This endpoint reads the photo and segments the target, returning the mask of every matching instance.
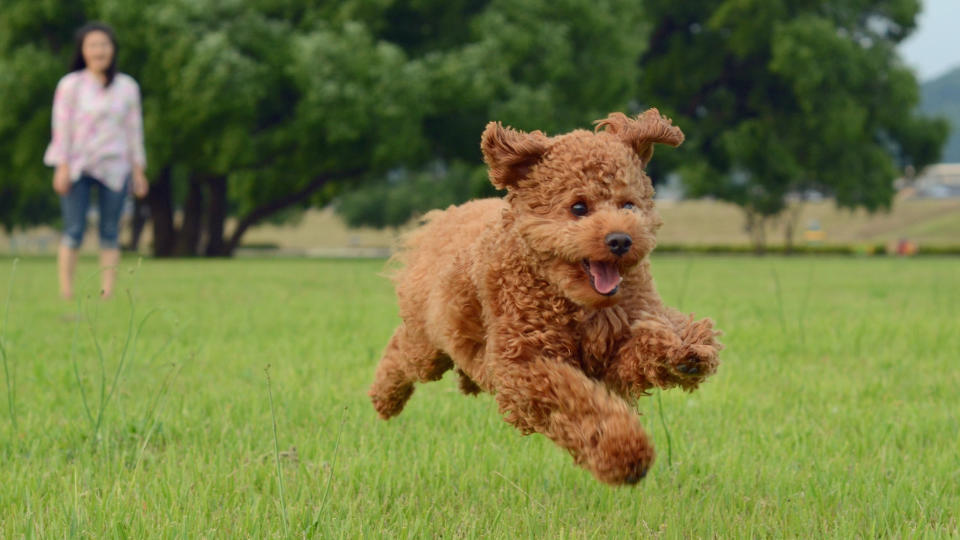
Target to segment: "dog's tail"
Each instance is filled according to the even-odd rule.
[[[443,210],[432,210],[421,217],[418,226],[401,237],[400,245],[388,263],[385,275],[398,285],[408,277],[420,279],[433,279],[463,256],[463,251],[469,249],[492,223],[498,220],[507,206],[503,199],[479,199],[457,206],[451,206]]]
[[[415,257],[416,247],[422,243],[423,238],[429,234],[429,224],[441,216],[448,210],[453,209],[453,204],[445,210],[437,209],[428,212],[417,219],[415,228],[401,233],[398,239],[397,244],[385,266],[382,275],[390,280],[395,284],[402,280],[404,271],[411,266],[411,257]]]

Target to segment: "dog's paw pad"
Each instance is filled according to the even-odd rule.
[[[682,363],[677,366],[677,370],[682,373],[688,375],[696,375],[700,374],[702,370],[701,366],[696,363],[699,359],[694,358],[692,359],[688,359],[687,363]]]
[[[624,483],[629,485],[633,485],[637,483],[641,480],[647,475],[648,469],[646,465],[642,464],[638,464],[636,468],[627,475],[624,479]]]
[[[672,363],[672,369],[676,375],[685,378],[699,378],[710,374],[715,370],[717,363],[715,350],[709,347],[700,345],[696,345],[688,348],[685,353],[681,354],[679,358]]]

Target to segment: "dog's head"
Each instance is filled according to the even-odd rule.
[[[634,119],[615,112],[597,123],[595,132],[580,130],[550,138],[539,131],[526,133],[506,128],[497,122],[488,123],[482,138],[482,148],[493,185],[506,190],[516,231],[535,254],[544,276],[562,290],[567,297],[581,305],[599,307],[617,303],[621,282],[655,247],[655,232],[662,223],[654,208],[652,183],[643,171],[652,156],[655,142],[678,146],[684,139],[683,133],[655,109],[651,109]]]

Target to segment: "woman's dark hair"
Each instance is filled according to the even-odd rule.
[[[113,46],[113,55],[110,63],[105,73],[106,77],[106,81],[105,86],[111,86],[116,73],[116,61],[118,49],[118,44],[114,30],[107,24],[100,22],[90,22],[78,29],[76,33],[75,44],[76,42],[75,51],[70,71],[78,71],[86,68],[86,63],[83,57],[82,48],[84,40],[89,33],[96,31],[102,32],[107,35]]]

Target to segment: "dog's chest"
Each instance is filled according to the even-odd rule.
[[[612,360],[623,340],[629,335],[630,329],[628,318],[626,313],[619,305],[585,314],[578,327],[581,367],[588,376],[595,377],[601,377],[607,366]]]

